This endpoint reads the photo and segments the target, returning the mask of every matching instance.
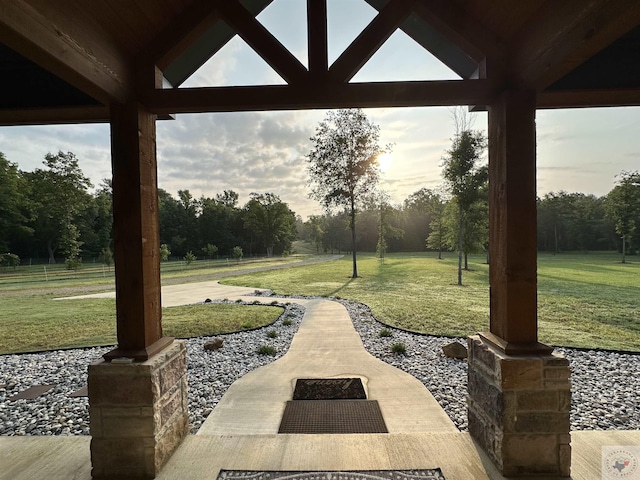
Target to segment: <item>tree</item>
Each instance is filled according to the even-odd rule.
[[[375,190],[379,177],[378,156],[384,151],[379,148],[379,126],[371,122],[361,109],[345,109],[336,111],[330,111],[316,129],[315,135],[311,139],[313,147],[307,158],[308,162],[309,182],[312,188],[310,197],[319,201],[327,211],[337,208],[342,208],[348,213],[350,221],[352,260],[353,267],[352,278],[358,278],[356,251],[356,211],[362,201]]]
[[[238,246],[234,246],[232,250],[232,257],[238,262],[240,262],[243,257],[243,251],[242,247]]]
[[[171,253],[170,249],[168,244],[164,243],[160,245],[160,257],[161,261],[166,261],[168,260]]]
[[[443,175],[451,195],[457,204],[458,238],[457,248],[459,253],[458,264],[458,285],[462,285],[463,252],[465,251],[465,224],[468,232],[471,221],[471,206],[480,199],[488,180],[488,170],[486,165],[479,165],[483,153],[487,145],[487,141],[484,133],[465,129],[459,129],[453,140],[451,149],[447,151],[447,155],[443,159]],[[463,126],[467,125],[466,121],[462,121]]]
[[[215,245],[211,244],[207,244],[206,246],[202,248],[202,252],[210,259],[218,252],[218,247]]]
[[[261,241],[266,249],[267,258],[273,255],[274,246],[280,244],[283,251],[290,249],[291,241],[296,238],[296,221],[295,214],[291,211],[286,203],[282,202],[278,196],[272,193],[259,194],[255,193],[251,193],[251,198],[245,207],[244,219],[246,227]]]
[[[401,238],[404,233],[402,230],[392,225],[389,218],[394,211],[393,207],[389,203],[389,195],[383,192],[377,196],[377,202],[379,206],[378,239],[376,248],[376,252],[383,263],[388,246],[388,240],[392,238]]]
[[[627,242],[635,232],[637,225],[640,220],[640,173],[636,172],[622,172],[616,186],[607,196],[605,206],[607,216],[615,222],[615,230],[622,240],[622,263],[626,263],[626,246]]]
[[[438,259],[442,260],[442,251],[445,245],[445,229],[444,218],[446,203],[440,194],[436,193],[432,193],[428,198],[427,209],[432,219],[430,225],[431,231],[426,239],[426,247],[438,251]]]
[[[55,263],[55,252],[59,246],[63,235],[66,235],[67,249],[71,248],[69,242],[73,242],[73,236],[78,241],[78,236],[76,223],[79,216],[89,203],[88,189],[93,186],[90,181],[83,173],[79,166],[77,157],[71,152],[64,153],[60,151],[55,155],[48,153],[44,159],[45,169],[38,169],[27,175],[30,185],[31,200],[35,211],[35,220],[33,225],[36,240],[45,243],[49,256],[49,263]]]
[[[13,243],[29,236],[34,232],[28,225],[31,215],[31,211],[28,200],[26,195],[27,185],[21,173],[18,169],[16,164],[8,161],[2,152],[0,152],[0,253],[7,252],[14,247]]]

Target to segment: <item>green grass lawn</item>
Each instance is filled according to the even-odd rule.
[[[88,299],[68,301],[53,300],[56,298],[114,289],[113,270],[104,269],[100,266],[86,265],[76,272],[66,270],[63,265],[46,266],[47,271],[45,276],[45,266],[22,266],[16,270],[0,271],[0,354],[99,345],[112,345],[116,343],[115,301],[111,299]],[[282,311],[280,307],[244,307],[240,305],[215,305],[204,305],[163,308],[163,330],[165,335],[183,338],[226,333],[271,324],[278,318]],[[244,260],[240,263],[221,261],[199,261],[187,267],[182,261],[162,265],[162,282],[172,283],[202,280],[249,269],[294,263],[302,258],[296,257]]]
[[[351,257],[325,263],[233,276],[250,268],[294,262],[298,257],[245,262],[239,265],[203,261],[187,267],[182,264],[163,268],[163,282],[185,282],[203,280],[226,275],[225,283],[260,288],[269,288],[280,294],[294,294],[349,298],[368,304],[377,318],[387,324],[428,334],[464,336],[488,329],[489,318],[488,293],[488,267],[481,256],[470,258],[470,272],[464,272],[464,287],[456,286],[456,257],[452,253],[439,262],[433,254],[389,254],[383,264],[373,254],[359,254],[358,270],[361,278],[351,280]],[[628,264],[620,264],[619,255],[604,253],[541,255],[538,260],[540,341],[555,345],[640,351],[640,258],[631,257]],[[60,270],[59,276],[44,281],[41,265],[36,272],[0,272],[0,353],[110,344],[115,343],[115,306],[113,300],[53,301],[57,297],[113,289],[113,278],[94,268],[72,273]],[[163,326],[166,335],[184,337],[217,334],[272,323],[280,313],[280,308],[206,305],[194,307],[163,308]]]
[[[387,324],[428,334],[464,336],[489,329],[488,268],[481,256],[471,258],[470,271],[464,273],[464,287],[456,286],[457,258],[452,254],[440,261],[432,254],[389,254],[383,264],[371,254],[359,254],[358,270],[361,278],[351,280],[351,260],[348,256],[338,261],[291,269],[258,273],[225,279],[225,283],[272,289],[278,293],[343,297],[360,301],[370,306],[376,318]],[[541,255],[538,261],[539,275],[539,341],[555,345],[640,351],[640,260],[623,265],[614,253]]]

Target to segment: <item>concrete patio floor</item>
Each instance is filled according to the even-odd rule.
[[[467,433],[460,433],[426,388],[415,378],[373,357],[366,352],[343,306],[328,300],[295,300],[306,307],[305,316],[287,354],[278,360],[246,375],[233,384],[195,436],[188,436],[157,478],[161,480],[215,479],[221,469],[256,470],[367,470],[441,468],[446,480],[483,479],[503,479]],[[291,400],[296,378],[360,377],[370,400],[378,401],[389,431],[385,434],[345,434],[337,435],[277,434],[285,402]],[[0,437],[0,479],[30,480],[36,478],[90,480],[90,437]],[[600,480],[601,447],[612,445],[640,445],[640,431],[590,431],[572,433],[572,479],[577,480]],[[239,287],[227,287],[214,282],[163,287],[163,302],[165,306],[202,301],[206,298],[241,298],[255,290]],[[270,302],[275,298],[269,297],[263,301]]]

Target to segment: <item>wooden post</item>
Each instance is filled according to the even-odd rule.
[[[159,230],[156,161],[156,116],[148,112],[139,103],[131,102],[124,105],[111,105],[111,139],[113,176],[114,248],[116,283],[118,348],[106,354],[104,358],[128,357],[144,361],[170,344],[174,339],[162,336],[161,317],[161,293],[159,251]]]
[[[506,91],[497,97],[489,106],[489,141],[490,269],[490,332],[480,335],[509,354],[550,351],[549,347],[539,344],[537,333],[537,228],[536,205],[536,140],[535,119],[536,95],[534,91]]]

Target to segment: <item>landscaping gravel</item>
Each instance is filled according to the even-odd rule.
[[[86,385],[87,366],[114,347],[76,349],[38,353],[0,356],[0,435],[89,435],[88,398],[68,398],[70,394]],[[274,324],[254,330],[208,337],[187,339],[187,363],[189,406],[189,419],[192,427],[190,432],[195,433],[232,383],[243,375],[280,357],[287,351],[304,313],[304,308],[297,304],[277,304],[286,308],[283,313]],[[56,384],[55,388],[35,399],[8,401],[9,398],[33,385],[39,384]],[[205,342],[214,338],[223,338],[224,344],[220,350],[205,351],[203,347]],[[255,351],[263,345],[272,346],[276,351],[275,355],[262,355]],[[273,339],[267,333],[274,330],[278,333]]]
[[[0,356],[0,435],[89,435],[87,397],[71,398],[68,395],[86,385],[86,366],[113,347],[107,347]],[[204,351],[203,344],[214,337],[187,339],[189,397],[189,416],[194,434],[231,384],[239,377],[282,356],[288,348],[305,310],[297,304],[288,304],[282,316],[272,325],[254,330],[216,336],[225,339],[221,350]],[[467,361],[447,358],[442,353],[441,346],[454,340],[466,345],[466,340],[415,334],[383,325],[372,316],[369,308],[356,302],[340,301],[346,306],[367,350],[377,357],[413,375],[423,382],[460,430],[466,430],[466,389]],[[556,350],[565,355],[571,363],[573,398],[571,420],[572,430],[640,429],[640,410],[636,395],[640,388],[640,355],[626,354],[601,351],[584,351],[560,347]],[[35,384],[56,384],[55,388],[35,400],[7,401],[10,397]],[[264,345],[273,346],[277,351],[275,356],[259,355],[255,350]],[[395,343],[403,343],[407,352],[403,355],[392,354],[390,346]],[[386,328],[393,336],[381,337],[379,332]],[[277,332],[276,338],[270,338],[266,333],[272,330]],[[282,325],[285,319],[291,320],[291,325]]]
[[[383,325],[374,318],[367,306],[355,302],[341,301],[347,308],[366,349],[375,356],[386,362],[415,376],[426,386],[461,431],[467,431],[466,404],[467,374],[467,361],[447,358],[442,352],[442,345],[455,341],[467,346],[466,339],[442,337],[415,334]],[[557,346],[556,351],[564,355],[570,361],[572,392],[571,430],[640,430],[640,406],[637,394],[640,389],[640,355],[605,351],[581,350]],[[391,352],[391,346],[395,343],[403,343],[406,348],[406,355],[396,355]],[[379,332],[384,329],[391,331],[392,337],[381,337]]]

